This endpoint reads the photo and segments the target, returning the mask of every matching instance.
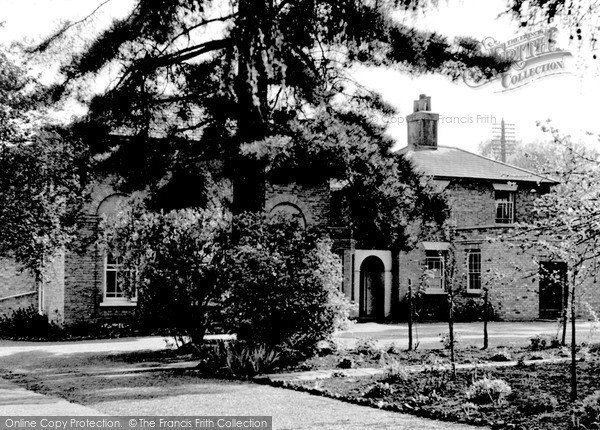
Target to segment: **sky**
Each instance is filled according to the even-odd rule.
[[[493,137],[493,123],[505,119],[506,123],[515,124],[516,140],[531,141],[545,138],[535,122],[549,120],[564,133],[596,145],[596,138],[587,136],[585,132],[600,133],[597,104],[600,99],[600,83],[596,61],[591,60],[593,52],[570,45],[567,30],[558,28],[557,46],[573,55],[564,59],[564,68],[561,74],[533,80],[524,86],[508,91],[497,81],[480,88],[471,88],[460,79],[454,82],[445,77],[437,75],[409,76],[396,70],[380,69],[358,69],[354,77],[364,85],[380,92],[387,101],[397,108],[398,115],[377,119],[388,126],[388,131],[397,141],[397,148],[406,145],[406,129],[405,116],[412,112],[413,101],[425,94],[432,97],[432,110],[443,117],[439,124],[439,144],[475,151],[480,142]],[[508,42],[531,31],[521,29],[518,23],[506,16],[498,17],[505,4],[505,0],[448,0],[423,15],[400,18],[409,24],[451,37],[470,36],[479,41],[492,38],[500,42]],[[0,0],[0,19],[4,24],[0,29],[0,43],[25,38],[35,40],[52,32],[62,20],[77,20],[87,15],[101,4],[102,0]],[[93,23],[98,29],[106,26],[113,17],[123,16],[131,6],[132,0],[110,1]]]

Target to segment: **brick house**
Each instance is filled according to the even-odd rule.
[[[408,146],[398,151],[398,155],[406,158],[447,197],[451,210],[450,223],[453,227],[452,237],[446,241],[436,236],[422,241],[410,252],[402,253],[387,249],[357,249],[343,228],[335,228],[335,191],[341,184],[327,180],[315,180],[310,184],[286,181],[266,184],[264,209],[268,212],[284,212],[299,215],[304,223],[329,227],[334,239],[334,250],[342,257],[343,275],[342,291],[358,305],[358,319],[365,320],[403,319],[406,315],[402,303],[410,284],[414,290],[421,288],[421,299],[432,309],[431,318],[444,319],[447,281],[444,275],[450,252],[454,257],[455,274],[454,283],[467,298],[479,298],[484,285],[492,285],[499,317],[509,320],[531,320],[541,318],[556,318],[562,309],[564,292],[556,278],[540,273],[540,266],[547,269],[544,273],[563,275],[564,264],[549,259],[541,253],[531,249],[524,251],[493,239],[510,229],[514,223],[526,220],[536,196],[548,192],[555,181],[525,170],[499,162],[453,147],[437,145],[438,114],[431,112],[431,98],[422,96],[415,103],[413,113],[407,116]],[[82,320],[117,321],[130,314],[136,307],[135,299],[128,299],[119,288],[117,280],[118,264],[89,242],[84,246],[85,252],[64,252],[57,255],[49,266],[42,285],[38,285],[25,273],[21,273],[8,261],[0,262],[0,312],[31,304],[35,305],[59,323],[71,323]],[[86,227],[81,237],[94,237],[100,216],[112,214],[126,196],[115,192],[110,187],[98,185],[86,210]],[[582,297],[596,308],[600,305],[597,294],[592,286],[583,290]]]
[[[400,256],[400,298],[406,294],[409,282],[423,293],[423,299],[431,304],[431,309],[443,309],[446,305],[446,293],[448,253],[453,251],[454,277],[454,289],[462,294],[463,299],[480,297],[484,286],[490,287],[496,302],[496,310],[501,318],[511,320],[559,317],[565,295],[558,282],[552,282],[550,275],[557,271],[566,273],[566,267],[558,262],[548,261],[542,252],[530,247],[522,248],[508,240],[494,240],[501,236],[510,237],[511,228],[515,223],[528,221],[534,201],[538,196],[549,191],[556,181],[523,169],[477,155],[454,147],[437,145],[437,124],[439,116],[431,111],[431,98],[421,95],[414,105],[414,112],[407,116],[408,146],[398,152],[410,160],[416,169],[431,179],[437,188],[445,193],[451,210],[449,224],[453,229],[446,241],[423,241],[412,251]],[[423,279],[425,268],[430,275]],[[548,270],[540,271],[539,264]]]
[[[406,319],[408,310],[403,304],[410,288],[419,301],[421,319],[443,320],[447,319],[447,291],[450,284],[458,296],[457,301],[463,308],[474,307],[481,311],[481,298],[485,288],[489,289],[490,300],[498,317],[505,320],[557,319],[561,314],[567,298],[566,283],[567,268],[565,263],[556,260],[534,245],[536,241],[532,234],[516,229],[518,222],[528,222],[535,199],[557,184],[553,179],[454,147],[438,145],[437,132],[439,115],[431,111],[431,98],[423,95],[414,103],[414,112],[406,117],[408,138],[408,145],[397,153],[407,158],[447,199],[450,208],[449,231],[444,238],[434,235],[420,242],[409,252],[396,254],[391,250],[372,250],[350,249],[345,252],[345,294],[359,304],[359,319]],[[588,302],[594,309],[600,308],[600,296],[596,290],[595,280],[590,280],[579,290],[578,303]],[[522,231],[519,236],[512,235],[516,231]]]

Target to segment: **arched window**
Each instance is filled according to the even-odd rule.
[[[306,227],[307,222],[305,217],[303,213],[299,207],[291,203],[287,202],[283,202],[276,205],[271,209],[270,214],[275,215],[282,215],[291,217],[297,219],[303,227]]]
[[[130,274],[123,270],[121,265],[117,258],[108,250],[103,257],[103,277],[102,285],[103,295],[102,306],[128,306],[135,305],[137,297],[136,296],[129,298],[125,292],[121,282],[122,276]],[[97,214],[109,218],[115,216],[126,207],[126,203],[127,197],[120,194],[114,194],[104,199],[98,207]]]

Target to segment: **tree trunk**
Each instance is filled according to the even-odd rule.
[[[408,320],[408,349],[410,352],[413,348],[413,314],[412,291],[412,282],[409,278],[408,283],[408,305],[409,309]]]
[[[575,285],[577,274],[577,270],[574,270],[571,282],[571,352],[571,389],[570,398],[572,402],[576,401],[578,396],[577,391],[577,375],[576,352],[576,321],[575,298]]]
[[[562,312],[562,319],[561,323],[562,327],[562,331],[561,346],[566,346],[566,335],[568,318],[567,311],[567,304],[563,305],[565,306]]]
[[[564,285],[561,285],[562,294],[566,294],[566,298],[562,300],[562,304],[563,308],[561,314],[562,322],[561,320],[562,326],[562,331],[561,346],[566,346],[566,337],[568,317],[567,311],[569,299],[569,290],[565,291]],[[569,282],[564,280],[563,280],[565,282]]]
[[[270,45],[270,9],[267,1],[240,0],[238,14],[238,31],[236,39],[238,50],[238,73],[236,91],[238,109],[237,138],[237,145],[264,139],[268,133],[268,121],[269,111],[267,95],[268,87],[268,76],[267,72],[269,65],[264,63],[269,59],[265,47]],[[242,155],[238,146],[234,155],[233,172],[233,213],[238,214],[246,211],[257,212],[263,210],[265,197],[265,175],[263,163],[258,160]]]

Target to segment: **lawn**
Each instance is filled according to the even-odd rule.
[[[334,350],[323,348],[319,354],[293,367],[278,369],[282,372],[310,370],[329,370],[331,378],[303,381],[273,382],[274,385],[371,407],[443,420],[490,426],[494,428],[531,429],[572,429],[573,418],[580,419],[587,429],[600,427],[584,420],[584,399],[600,388],[600,348],[596,345],[578,348],[579,401],[574,404],[569,402],[569,350],[539,342],[528,347],[496,347],[484,350],[471,346],[457,349],[456,357],[460,367],[455,378],[450,370],[449,351],[443,348],[407,351],[392,343],[384,347],[370,339],[361,339],[353,348]],[[48,351],[22,351],[3,357],[2,376],[40,393],[58,396],[73,402],[94,406],[118,404],[123,400],[143,402],[203,392],[203,384],[196,384],[215,376],[195,367],[199,360],[191,355],[164,350],[127,352],[82,352],[63,355]],[[503,380],[511,391],[504,396],[468,396],[473,383],[484,378]],[[356,377],[352,369],[375,368],[382,372],[376,376]]]

